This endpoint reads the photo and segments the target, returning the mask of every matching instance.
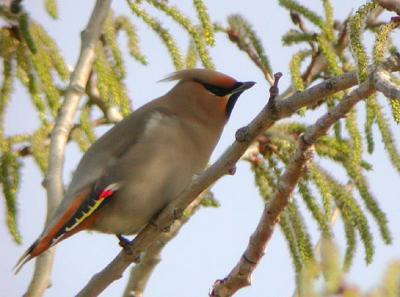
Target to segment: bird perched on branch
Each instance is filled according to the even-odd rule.
[[[255,82],[239,82],[227,75],[214,71],[202,69],[193,69],[175,72],[163,81],[179,81],[167,94],[146,104],[117,124],[95,142],[83,156],[76,170],[64,198],[40,236],[22,256],[16,266],[17,273],[26,262],[42,253],[50,247],[76,233],[82,230],[93,230],[117,235],[121,239],[121,235],[130,235],[138,232],[191,182],[193,176],[200,173],[205,167],[238,98],[244,91],[253,86]]]

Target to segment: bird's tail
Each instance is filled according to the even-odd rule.
[[[19,259],[16,264],[13,268],[15,274],[17,274],[21,269],[23,265],[33,258],[32,253],[36,246],[38,241],[35,241],[23,254]]]
[[[46,238],[40,238],[34,242],[24,253],[19,259],[13,269],[15,274],[16,274],[20,271],[24,264],[25,264],[29,261],[42,253],[48,249],[51,245],[51,241]]]
[[[104,201],[106,198],[111,197],[118,188],[120,184],[114,183],[109,185],[98,193],[92,191],[92,186],[86,188],[80,192],[78,194],[73,202],[67,209],[63,215],[55,221],[52,225],[47,227],[45,232],[41,234],[41,235],[20,258],[14,267],[15,274],[17,274],[25,263],[42,253],[52,246],[78,232],[89,228],[97,218],[98,212],[94,213]],[[95,204],[91,204],[94,200]]]
[[[25,264],[32,259],[40,255],[48,249],[63,240],[80,231],[85,228],[87,224],[82,224],[71,232],[63,233],[56,238],[53,233],[47,234],[43,236],[43,235],[32,244],[19,259],[13,269],[15,274],[19,272],[23,266]],[[91,220],[86,220],[90,223]]]

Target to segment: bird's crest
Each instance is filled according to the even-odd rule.
[[[229,76],[219,72],[211,70],[205,69],[187,69],[175,72],[169,75],[165,78],[159,81],[161,82],[165,82],[177,80],[190,80],[208,84],[224,88],[230,88],[236,83],[235,79]]]

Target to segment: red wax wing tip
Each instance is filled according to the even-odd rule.
[[[106,190],[102,191],[99,197],[99,199],[104,199],[112,195],[114,192],[110,190]]]

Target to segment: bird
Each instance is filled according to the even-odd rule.
[[[164,95],[144,105],[115,125],[96,141],[83,155],[75,171],[63,199],[41,234],[16,263],[15,269],[16,274],[25,263],[34,258],[61,241],[83,230],[90,230],[117,235],[121,243],[126,235],[136,234],[147,224],[169,203],[190,184],[193,178],[204,170],[239,97],[245,91],[256,83],[251,81],[241,82],[221,72],[199,68],[182,70],[172,73],[161,81],[178,81],[174,87]]]

